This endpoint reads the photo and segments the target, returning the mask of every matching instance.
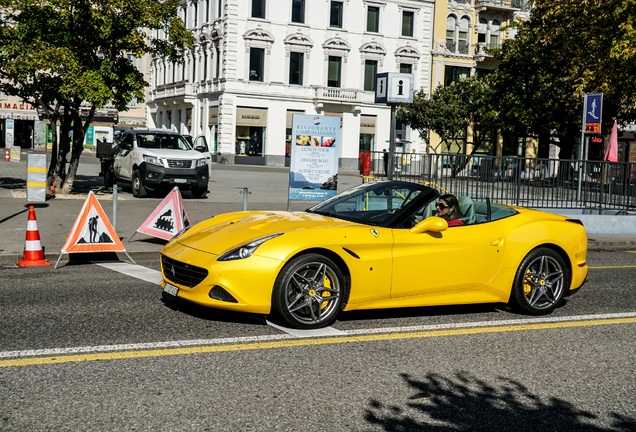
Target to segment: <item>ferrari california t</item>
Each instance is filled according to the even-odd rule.
[[[463,224],[449,227],[446,220],[436,215],[435,206],[440,195],[437,190],[417,183],[398,181],[379,181],[359,185],[301,212],[267,211],[248,211],[220,214],[188,227],[166,244],[161,253],[163,298],[167,300],[181,299],[213,308],[262,314],[275,314],[289,326],[307,329],[331,325],[341,311],[423,306],[487,303],[509,303],[523,313],[537,315],[548,314],[560,305],[565,297],[580,288],[587,279],[587,237],[582,223],[578,220],[542,211],[496,204],[488,200],[459,196]]]

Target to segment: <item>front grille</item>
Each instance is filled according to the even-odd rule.
[[[191,160],[184,160],[176,159],[178,160],[169,159],[167,160],[168,164],[168,168],[175,168],[190,169],[192,166],[193,161]]]
[[[161,262],[164,276],[168,282],[192,288],[202,282],[207,277],[208,273],[206,269],[188,264],[169,258],[162,254],[161,257]]]

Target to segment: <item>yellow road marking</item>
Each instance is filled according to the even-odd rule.
[[[619,265],[615,266],[589,266],[589,269],[621,269],[636,268],[636,265]]]
[[[6,360],[0,361],[0,367],[12,367],[69,363],[91,361],[112,360],[212,353],[269,349],[349,343],[357,343],[407,339],[413,339],[507,332],[552,329],[570,328],[605,325],[630,324],[636,323],[636,317],[622,318],[531,324],[497,326],[489,327],[407,332],[397,333],[331,337],[312,339],[302,339],[208,346],[145,350],[59,356],[40,357]]]

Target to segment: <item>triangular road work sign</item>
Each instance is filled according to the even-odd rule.
[[[191,224],[191,218],[184,204],[179,188],[175,187],[157,207],[153,212],[142,224],[137,230],[137,232],[160,238],[165,240],[169,240],[184,228]]]
[[[97,252],[127,252],[92,190],[88,195],[80,212],[61,250],[60,260],[63,254],[70,253]]]

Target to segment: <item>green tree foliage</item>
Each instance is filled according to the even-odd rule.
[[[636,0],[534,0],[530,20],[514,23],[517,33],[515,38],[505,40],[500,50],[492,50],[492,54],[501,62],[497,70],[484,78],[473,78],[435,89],[430,99],[425,91],[420,91],[415,95],[413,104],[397,111],[401,120],[419,131],[421,136],[427,139],[429,129],[438,134],[445,145],[464,137],[469,125],[474,125],[477,131],[499,130],[506,141],[522,138],[537,138],[539,142],[539,156],[546,157],[550,142],[557,137],[563,158],[574,157],[574,148],[580,137],[584,95],[591,93],[604,93],[602,130],[608,134],[615,117],[622,125],[636,121]],[[474,151],[480,147],[484,134],[474,134]]]
[[[146,82],[142,73],[136,69],[128,56],[141,58],[145,55],[161,55],[174,62],[182,61],[184,52],[193,46],[194,38],[177,16],[180,0],[46,0],[0,0],[0,8],[4,11],[0,28],[0,91],[20,97],[34,106],[48,118],[54,131],[60,125],[59,145],[55,132],[49,172],[50,181],[54,178],[59,189],[67,193],[71,191],[83,145],[84,137],[96,110],[110,103],[117,110],[124,111],[128,102],[134,98],[143,102]],[[71,152],[70,164],[66,164],[68,152]],[[82,110],[85,106],[89,114],[82,116]]]
[[[462,141],[473,145],[473,153],[482,146],[485,134],[480,132],[494,130],[497,116],[491,101],[493,95],[488,77],[475,76],[452,83],[447,86],[439,86],[430,97],[421,88],[414,96],[412,104],[401,106],[397,112],[398,119],[417,130],[422,138],[429,144],[429,131],[435,132],[440,138],[443,145],[448,149],[453,142]],[[472,133],[472,142],[466,142],[468,127],[472,128],[478,133]]]
[[[518,136],[534,136],[539,138],[541,152],[545,155],[549,138],[554,135],[559,138],[563,156],[571,158],[575,142],[580,138],[584,93],[604,93],[603,130],[608,132],[615,117],[622,125],[636,120],[636,16],[636,3],[632,0],[534,0],[530,20],[518,23],[517,38],[506,40],[497,56],[502,62],[495,74],[494,80],[502,128],[515,131]]]

